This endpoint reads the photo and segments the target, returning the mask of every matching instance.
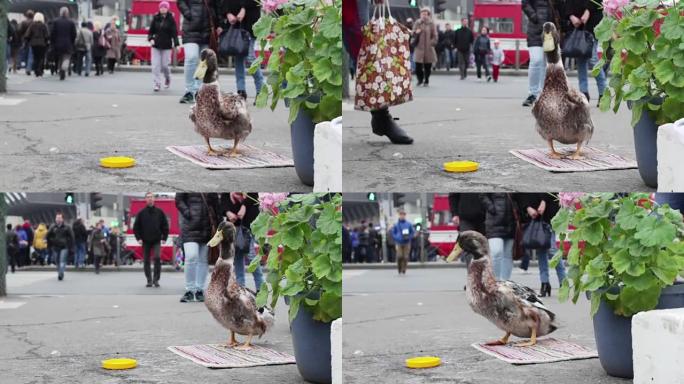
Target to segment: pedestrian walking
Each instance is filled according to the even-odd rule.
[[[44,15],[38,11],[33,17],[33,21],[29,26],[23,38],[32,53],[33,61],[31,71],[32,69],[36,77],[42,77],[44,72],[44,66],[46,53],[50,39],[50,33],[44,21]]]
[[[103,64],[104,58],[106,54],[109,44],[106,38],[100,22],[97,21],[93,23],[94,32],[93,30],[93,44],[92,51],[93,63],[95,67],[95,75],[98,76],[102,75],[104,73]]]
[[[387,257],[387,261],[392,263],[396,261],[396,243],[392,234],[394,226],[395,225],[390,225],[387,230],[386,233],[386,239]]]
[[[523,102],[522,106],[532,106],[538,97],[543,87],[545,76],[545,57],[542,45],[543,45],[542,32],[543,24],[547,22],[553,22],[558,29],[558,14],[551,1],[547,0],[522,0],[522,8],[528,20],[527,29],[527,43],[529,55],[528,76],[528,87],[529,95]]]
[[[420,18],[414,24],[413,30],[414,34],[412,38],[415,46],[414,54],[414,58],[416,65],[416,74],[418,82],[417,86],[429,87],[429,79],[431,72],[432,64],[436,62],[437,57],[435,49],[438,39],[437,30],[431,16],[431,12],[429,8],[425,7],[420,10]]]
[[[249,46],[247,55],[241,56],[235,56],[235,76],[237,89],[237,93],[247,100],[247,96],[245,80],[247,70],[256,58],[254,47],[256,39],[253,30],[253,26],[259,19],[261,15],[261,8],[260,1],[254,0],[222,0],[218,2],[220,25],[217,31],[219,35],[224,31],[232,27],[242,29],[249,32]],[[263,74],[259,67],[252,75],[257,95],[259,93],[263,83]]]
[[[86,260],[86,251],[88,244],[88,234],[87,229],[82,219],[78,218],[72,225],[72,229],[74,233],[75,245],[75,257],[74,264],[75,268],[85,268]]]
[[[370,239],[368,228],[365,221],[361,221],[361,225],[358,229],[358,235],[359,243],[358,250],[359,248],[358,262],[360,263],[369,262],[368,254]]]
[[[109,74],[114,74],[115,66],[121,57],[122,37],[117,25],[118,17],[113,17],[110,22],[108,28],[105,29],[104,34],[108,44],[105,56],[107,60],[107,69]]]
[[[136,216],[134,227],[134,234],[136,239],[143,249],[144,272],[147,280],[146,287],[160,287],[159,283],[161,272],[161,260],[160,256],[161,244],[167,240],[169,229],[169,225],[165,213],[159,208],[155,206],[155,195],[151,192],[147,192],[145,196],[146,206]],[[154,273],[152,276],[151,265],[151,258],[154,258]]]
[[[488,62],[488,57],[491,52],[491,47],[490,40],[488,35],[489,31],[487,27],[482,27],[480,33],[475,40],[473,44],[473,48],[475,59],[477,75],[478,79],[481,79],[481,68],[484,67],[485,75],[488,82],[492,80],[489,71]]]
[[[396,224],[394,224],[392,231],[392,236],[396,245],[396,251],[398,271],[399,274],[406,274],[409,256],[411,249],[411,241],[415,235],[415,230],[412,224],[406,220],[406,212],[401,208],[398,213],[399,214],[399,218]]]
[[[60,8],[59,16],[52,24],[52,29],[50,33],[51,44],[58,61],[58,64],[60,80],[65,80],[66,72],[70,70],[70,66],[71,56],[74,51],[74,44],[77,34],[75,23],[69,18],[69,11],[67,7]]]
[[[11,272],[15,274],[15,271],[18,266],[18,262],[17,257],[19,249],[19,239],[16,232],[13,229],[12,224],[7,224],[6,229],[5,236],[6,246],[6,250],[9,261],[9,265],[11,268]],[[5,273],[8,271],[4,271]]]
[[[460,79],[463,80],[467,77],[467,71],[469,63],[471,46],[474,41],[473,33],[469,26],[468,19],[464,17],[461,21],[461,27],[455,32],[456,36],[456,47],[458,54],[458,63],[460,74]]]
[[[33,247],[35,251],[38,255],[41,265],[50,265],[50,258],[47,245],[47,234],[48,230],[45,223],[40,223],[34,233]]]
[[[443,42],[445,49],[445,61],[447,65],[446,67],[447,71],[454,67],[454,52],[456,41],[456,35],[454,29],[450,23],[445,23],[445,29],[443,38]]]
[[[31,75],[31,73],[33,66],[33,53],[30,44],[24,39],[24,43],[19,55],[20,62],[23,63],[25,70],[27,75]],[[24,38],[28,30],[33,21],[35,14],[33,10],[30,9],[24,12],[24,18],[19,25],[18,31],[18,35]]]
[[[213,28],[218,25],[217,12],[217,4],[216,0],[179,0],[177,4],[183,16],[182,30],[183,34],[183,44],[185,56],[184,63],[185,92],[179,103],[193,103],[197,92],[202,80],[193,78],[198,64],[200,52],[209,46],[211,34],[216,32]]]
[[[238,283],[244,287],[246,283],[245,280],[245,264],[249,264],[255,256],[256,258],[254,238],[251,232],[251,224],[255,220],[259,213],[259,206],[258,193],[229,192],[220,195],[220,211],[222,215],[225,215],[226,219],[234,224],[236,228],[236,234],[234,266]],[[263,275],[261,266],[257,266],[254,272],[252,273],[255,285],[256,291],[259,291],[263,282]]]
[[[48,229],[47,238],[48,247],[51,251],[57,268],[59,281],[63,280],[69,253],[73,248],[75,243],[72,228],[65,223],[62,211],[55,214],[55,223]]]
[[[497,280],[501,281],[510,279],[512,271],[513,265],[512,255],[515,237],[516,224],[513,209],[515,208],[511,195],[507,193],[488,193],[480,195],[480,200],[485,212],[485,230],[490,249],[494,274]]]
[[[177,193],[175,197],[175,204],[181,216],[181,236],[183,240],[183,248],[185,256],[185,292],[179,302],[204,302],[204,292],[208,271],[208,248],[207,244],[213,235],[212,230],[212,223],[218,223],[217,213],[218,207],[218,195],[214,193]]]
[[[359,233],[357,228],[352,228],[350,235],[351,244],[353,252],[352,257],[352,262],[356,263],[359,262],[360,248]]]
[[[89,75],[92,63],[92,49],[94,41],[93,32],[88,28],[88,23],[83,21],[77,35],[75,46],[76,54],[74,66],[74,72],[80,76],[84,74],[87,78]]]
[[[344,225],[342,229],[342,263],[350,263],[352,260],[352,249],[350,231],[348,225]]]
[[[516,199],[519,205],[522,223],[526,224],[536,220],[542,221],[550,225],[551,220],[560,209],[557,196],[549,193],[521,193],[516,195]],[[549,276],[549,269],[548,262],[555,252],[556,248],[555,234],[553,232],[547,248],[535,249],[538,260],[540,280],[541,282],[540,297],[551,296],[551,288]],[[559,288],[565,278],[565,268],[562,259],[555,268],[558,279]],[[532,249],[524,248],[528,261],[531,256]]]
[[[494,42],[494,47],[492,50],[492,75],[494,82],[498,82],[500,68],[503,64],[505,60],[505,55],[503,50],[500,46],[500,42],[497,38]]]
[[[98,274],[100,273],[100,268],[102,259],[110,252],[110,247],[104,233],[102,223],[98,222],[92,232],[90,238],[89,247],[93,255],[93,261],[95,269],[95,273]]]
[[[8,26],[8,52],[9,62],[11,62],[11,65],[8,64],[8,72],[13,72],[16,74],[18,69],[22,65],[19,61],[19,53],[23,44],[23,36],[19,34],[19,24],[16,19],[12,19]]]
[[[166,1],[159,2],[159,12],[153,16],[147,38],[151,45],[151,59],[153,78],[153,91],[158,92],[162,85],[162,75],[163,79],[164,89],[169,89],[171,80],[169,67],[173,50],[179,46],[177,27],[174,17],[169,11],[170,4]]]

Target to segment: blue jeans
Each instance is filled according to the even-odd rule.
[[[237,91],[246,91],[245,76],[246,78],[246,69],[250,67],[255,59],[256,59],[254,50],[255,40],[251,35],[249,44],[248,53],[246,56],[235,56],[235,72],[237,87]],[[260,68],[252,75],[253,77],[257,94],[260,92],[263,82],[263,76]]]
[[[587,76],[589,71],[591,71],[598,61],[598,44],[596,38],[594,40],[592,56],[587,58],[577,58],[577,66],[579,85],[580,92],[588,93],[588,83]],[[597,77],[595,77],[599,96],[603,95],[606,84],[606,76],[604,71],[602,68]]]
[[[86,242],[81,242],[83,243],[76,243],[76,249],[75,260],[74,264],[76,268],[82,265],[85,266],[86,246]]]
[[[87,50],[85,54],[85,74],[88,75],[90,74],[92,63],[92,52],[91,50]]]
[[[20,53],[20,62],[24,62],[25,63],[25,67],[27,71],[31,71],[33,67],[33,53],[30,45],[26,44],[25,44]]]
[[[254,240],[252,238],[248,251],[241,251],[236,249],[234,264],[236,275],[239,285],[244,287],[246,283],[245,280],[245,257],[247,257],[248,264],[255,256],[254,244]],[[253,276],[255,285],[257,291],[259,290],[263,281],[263,276],[261,266],[258,266],[256,270],[253,272]]]
[[[529,54],[530,58],[528,71],[529,93],[537,98],[541,92],[544,83],[546,70],[545,65],[545,57],[543,47],[539,46],[540,47],[528,47]]]
[[[183,44],[185,57],[184,62],[185,92],[194,94],[199,90],[202,80],[193,78],[199,61],[200,51],[208,47],[206,44],[188,43]]]
[[[512,250],[514,242],[514,239],[510,238],[505,239],[501,238],[490,238],[488,241],[492,258],[492,261],[495,278],[500,281],[509,280],[511,276],[513,265],[512,254]]]
[[[185,253],[185,285],[186,291],[196,292],[205,290],[205,284],[208,271],[208,259],[207,261],[208,249],[206,243],[187,242],[182,245]]]
[[[60,279],[63,278],[66,266],[68,254],[68,249],[64,248],[65,249],[56,249],[56,248],[52,250],[54,259],[58,269],[58,276]]]
[[[39,249],[41,250],[36,250],[40,258],[40,259],[44,264],[49,265],[50,259],[50,254],[47,249]]]
[[[539,265],[540,281],[543,283],[549,283],[549,277],[548,262],[549,258],[553,256],[557,251],[556,242],[556,238],[555,234],[552,234],[550,247],[549,249],[537,250],[537,254]],[[562,258],[555,268],[559,283],[559,287],[565,278],[565,269],[564,264]]]
[[[684,213],[684,193],[656,193],[656,201],[660,204],[667,203],[671,208],[679,210]]]

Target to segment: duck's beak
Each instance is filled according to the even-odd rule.
[[[208,243],[207,245],[210,247],[216,247],[223,239],[223,234],[221,230],[217,230],[217,232],[216,233]]]
[[[447,262],[451,262],[459,256],[463,251],[459,244],[457,242],[456,245],[448,256],[446,260]]]
[[[555,51],[556,47],[556,45],[553,36],[551,32],[545,32],[543,38],[543,48],[544,52],[551,52]]]
[[[197,67],[197,68],[194,74],[194,78],[199,80],[204,79],[207,69],[207,64],[206,60],[201,60]]]

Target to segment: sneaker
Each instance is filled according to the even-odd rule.
[[[164,87],[166,89],[168,89],[170,86],[171,79],[170,78],[166,78],[165,80]]]
[[[161,87],[160,86],[159,84],[155,84],[153,88],[154,93],[155,92],[159,92]]]
[[[152,283],[155,285],[153,286],[159,288],[160,286],[161,285],[157,282]]]
[[[146,287],[152,287],[152,283],[151,282],[147,282]]]
[[[204,296],[203,291],[200,290],[195,293],[195,301],[200,302],[204,302]]]
[[[417,86],[418,87],[422,86],[423,82],[422,81],[418,81]]]
[[[588,102],[591,101],[590,96],[588,92],[582,92],[585,96]]]
[[[185,104],[190,104],[194,102],[194,97],[192,93],[190,92],[188,92],[184,94],[184,96],[180,99],[180,103]]]
[[[531,106],[536,101],[536,97],[533,95],[529,95],[522,104],[522,106]]]
[[[185,292],[185,293],[180,300],[182,303],[195,301],[195,298],[192,292],[190,291]]]
[[[604,95],[599,95],[597,103],[597,107],[600,107],[600,101],[603,96]]]
[[[63,280],[63,276],[62,275],[58,275],[58,280],[61,281]]]
[[[247,100],[247,96],[246,91],[242,90],[238,90],[237,92],[239,96],[240,95],[244,100]]]
[[[487,82],[491,82],[492,78],[491,76],[487,76]]]

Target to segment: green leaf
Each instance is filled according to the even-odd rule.
[[[564,279],[559,289],[558,294],[558,298],[560,302],[564,302],[568,300],[570,288],[569,285],[569,281],[566,277],[566,279]]]
[[[596,291],[592,291],[591,294],[591,303],[590,316],[593,317],[597,312],[598,311],[601,299],[601,295]]]
[[[635,102],[632,108],[632,117],[631,124],[634,128],[639,121],[644,110],[644,103],[636,102]]]
[[[662,60],[655,66],[654,70],[654,74],[657,80],[663,83],[667,83],[671,81],[674,77],[676,72],[676,68],[671,60]]]
[[[655,285],[648,289],[639,291],[632,287],[626,286],[628,287],[623,288],[620,294],[620,300],[624,307],[625,311],[624,316],[630,316],[639,312],[654,309],[657,305],[661,290],[661,286]]]
[[[314,274],[317,278],[322,278],[328,275],[332,269],[329,257],[324,254],[315,258],[312,263],[312,266]]]
[[[302,102],[301,100],[291,100],[290,107],[289,106],[290,111],[288,120],[288,124],[292,124],[297,117],[298,114],[301,106]]]
[[[253,32],[256,38],[260,40],[266,39],[270,33],[272,28],[273,17],[267,14],[262,14],[258,20],[253,26]]]
[[[302,297],[290,297],[290,301],[288,315],[290,324],[293,321],[297,314],[302,300]]]
[[[267,283],[263,282],[261,286],[259,291],[257,294],[255,302],[256,302],[256,306],[260,308],[265,306],[267,302],[268,298],[269,291],[268,288]]]
[[[676,227],[671,223],[663,220],[659,220],[654,216],[649,216],[643,219],[634,237],[640,240],[641,244],[647,247],[649,247],[661,244],[669,244],[674,240],[676,233]]]

